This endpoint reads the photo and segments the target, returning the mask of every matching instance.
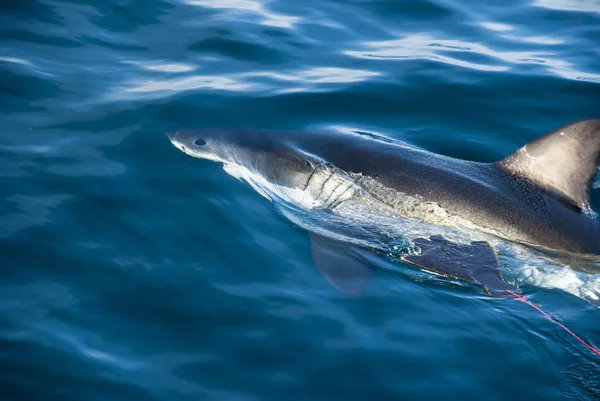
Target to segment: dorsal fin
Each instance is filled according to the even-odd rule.
[[[562,127],[540,138],[529,143],[497,164],[506,171],[520,176],[532,182],[543,189],[555,195],[564,203],[569,203],[578,209],[590,208],[589,198],[591,186],[597,173],[597,167],[600,163],[600,119],[590,119],[573,123]]]

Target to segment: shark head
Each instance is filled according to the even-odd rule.
[[[309,153],[299,148],[297,139],[294,135],[279,131],[263,131],[204,129],[200,130],[192,129],[186,129],[167,133],[168,137],[174,146],[189,156],[223,163],[225,171],[237,178],[242,178],[249,182],[256,190],[264,194],[257,186],[264,188],[269,186],[271,192],[285,193],[290,194],[292,190],[297,193],[308,189],[312,186],[322,187],[321,183],[333,174],[329,164]]]

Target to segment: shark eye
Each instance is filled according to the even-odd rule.
[[[206,141],[202,139],[199,139],[195,141],[194,144],[198,146],[204,146],[206,143]]]

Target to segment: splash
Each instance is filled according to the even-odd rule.
[[[505,244],[503,249],[499,252],[499,258],[501,265],[505,266],[507,270],[505,277],[517,285],[528,285],[540,288],[561,290],[587,301],[594,306],[600,307],[600,274],[589,271],[600,271],[600,260],[585,262],[587,269],[583,270],[578,270],[569,263],[551,260],[542,254],[516,245]]]
[[[596,219],[598,217],[598,213],[589,207],[582,206],[582,214],[587,217],[592,219]]]

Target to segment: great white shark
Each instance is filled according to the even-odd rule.
[[[416,250],[402,259],[426,270],[480,284],[492,295],[500,296],[515,288],[502,281],[493,247],[497,239],[574,258],[597,260],[600,253],[600,223],[590,203],[590,192],[600,164],[600,119],[590,119],[563,126],[527,144],[501,161],[485,163],[457,159],[434,153],[388,138],[356,133],[219,129],[185,129],[166,133],[173,145],[190,156],[222,163],[227,172],[250,183],[254,189],[268,198],[277,197],[305,210],[318,210],[352,218],[357,205],[375,215],[385,215],[423,223],[418,236],[411,238]],[[361,292],[361,284],[340,284],[348,275],[360,277],[366,274],[353,254],[338,241],[313,233],[311,237],[315,262],[331,282],[338,287],[350,288],[349,292]],[[473,242],[455,242],[441,236],[435,227],[450,228],[454,232],[464,232]]]

